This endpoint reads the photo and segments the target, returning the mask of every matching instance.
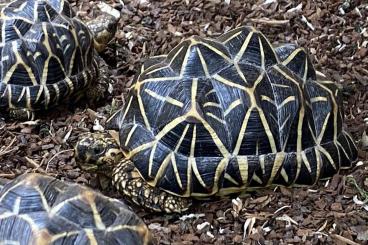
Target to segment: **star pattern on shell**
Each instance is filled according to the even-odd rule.
[[[259,187],[275,184],[289,185],[296,184],[314,184],[318,179],[330,176],[341,168],[348,167],[357,154],[353,140],[342,128],[342,120],[341,103],[337,86],[315,70],[304,49],[289,44],[274,49],[263,34],[250,27],[239,27],[215,39],[195,37],[183,41],[166,56],[154,57],[143,66],[141,72],[132,87],[125,106],[111,118],[109,122],[112,128],[119,128],[121,146],[127,157],[132,160],[142,176],[151,186],[157,186],[170,193],[182,196],[204,196],[230,193],[243,190],[247,187]]]

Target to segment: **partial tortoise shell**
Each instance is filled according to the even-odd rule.
[[[250,27],[239,27],[215,39],[195,37],[183,41],[166,56],[155,57],[147,61],[133,85],[123,108],[109,119],[109,128],[119,130],[121,148],[134,163],[142,176],[150,185],[159,187],[173,194],[184,196],[207,196],[216,194],[221,195],[244,190],[248,187],[261,187],[273,184],[290,186],[314,184],[318,179],[330,177],[342,168],[351,167],[351,162],[357,158],[357,151],[352,138],[343,128],[343,120],[341,95],[335,83],[329,80],[321,73],[317,74],[305,50],[291,45],[285,45],[274,49],[262,33]]]
[[[6,184],[0,192],[0,244],[79,244],[149,244],[151,234],[143,221],[122,202],[105,196],[81,185],[64,182],[51,177],[38,174],[25,174]]]
[[[5,110],[15,108],[27,108],[33,110],[45,109],[61,102],[71,95],[77,93],[89,85],[97,73],[97,65],[93,58],[94,51],[92,34],[85,24],[75,17],[70,5],[66,0],[14,0],[1,10],[0,26],[1,30],[0,43],[1,62],[0,71],[0,109]]]

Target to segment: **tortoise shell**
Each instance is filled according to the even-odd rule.
[[[110,118],[108,127],[119,131],[120,144],[127,157],[132,160],[142,176],[150,185],[159,187],[173,194],[184,196],[207,196],[217,194],[221,195],[244,190],[248,187],[259,187],[275,184],[288,186],[293,184],[304,185],[314,184],[318,179],[330,177],[341,168],[350,167],[351,163],[357,156],[357,150],[351,137],[342,129],[343,120],[341,96],[337,86],[322,74],[316,72],[305,50],[292,45],[284,45],[274,49],[262,33],[250,27],[239,27],[214,39],[195,37],[183,41],[166,56],[155,57],[147,61],[133,85],[123,108]]]
[[[76,18],[68,2],[64,0],[16,0],[11,2],[1,10],[0,26],[1,30],[0,43],[0,110],[19,108],[26,108],[33,110],[46,109],[64,100],[71,95],[88,86],[97,75],[97,65],[93,58],[94,51],[92,34],[86,25]]]
[[[0,192],[0,244],[110,244],[148,244],[150,237],[148,229],[141,219],[123,203],[115,199],[109,198],[88,188],[75,184],[64,182],[51,177],[35,174],[25,174],[6,184]]]

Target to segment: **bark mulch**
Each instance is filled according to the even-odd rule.
[[[24,172],[37,172],[100,188],[105,193],[118,197],[110,188],[102,189],[96,176],[82,172],[73,159],[73,147],[78,138],[87,132],[101,130],[109,114],[124,103],[124,95],[131,84],[138,67],[147,56],[167,53],[184,38],[194,35],[210,37],[218,35],[240,24],[252,25],[263,32],[273,44],[288,42],[295,43],[309,50],[316,68],[327,75],[340,85],[343,90],[347,130],[351,132],[359,147],[359,160],[357,166],[315,186],[300,188],[287,188],[279,187],[247,193],[245,197],[208,201],[196,201],[190,211],[184,215],[165,215],[153,214],[132,205],[152,230],[156,243],[163,244],[307,244],[368,244],[368,204],[362,201],[368,200],[368,16],[368,2],[361,0],[313,0],[294,1],[272,0],[247,1],[235,0],[184,0],[170,0],[152,1],[148,0],[120,1],[108,2],[122,13],[119,29],[115,40],[111,43],[103,56],[111,67],[114,84],[113,97],[102,107],[85,109],[81,106],[74,108],[62,108],[47,113],[34,122],[0,122],[0,177],[13,178]],[[97,1],[79,0],[72,3],[80,18],[87,20],[95,15],[93,7]]]

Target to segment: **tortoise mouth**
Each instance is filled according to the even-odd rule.
[[[80,168],[84,171],[89,172],[98,172],[99,169],[97,165],[95,164],[83,163],[79,163]]]

